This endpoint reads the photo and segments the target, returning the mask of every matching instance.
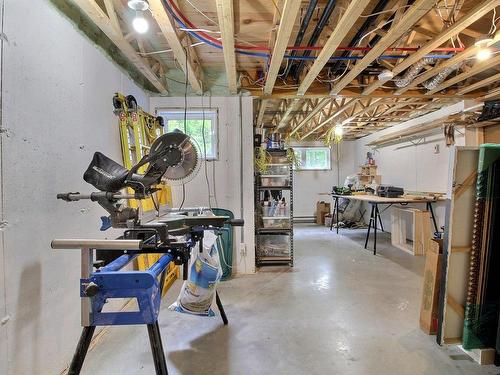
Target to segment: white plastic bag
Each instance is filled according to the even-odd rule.
[[[223,271],[219,261],[219,255],[216,241],[218,237],[211,231],[205,231],[203,241],[203,252],[200,253],[197,247],[193,248],[191,256],[191,265],[188,276],[188,279],[184,282],[179,295],[176,301],[168,308],[171,310],[198,315],[211,316],[215,315],[211,307],[213,302],[217,284],[222,276]]]

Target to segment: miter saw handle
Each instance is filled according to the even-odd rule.
[[[244,226],[244,220],[242,219],[229,219],[231,220],[227,220],[226,223],[233,226]]]

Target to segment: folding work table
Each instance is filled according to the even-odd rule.
[[[367,249],[371,229],[373,228],[373,254],[376,255],[377,237],[377,222],[379,222],[382,231],[384,231],[383,225],[380,216],[379,205],[387,205],[386,209],[395,204],[404,206],[410,204],[426,204],[426,208],[430,213],[431,219],[433,223],[435,231],[438,232],[437,224],[434,213],[432,204],[438,201],[438,199],[414,197],[405,197],[391,198],[381,197],[374,195],[342,195],[330,193],[330,194],[334,200],[334,213],[336,218],[335,222],[338,223],[339,203],[339,199],[344,198],[350,200],[364,201],[371,205],[370,219],[366,236],[364,249]],[[334,221],[332,217],[332,222],[330,228],[332,230]],[[336,231],[339,232],[339,226],[337,225]]]

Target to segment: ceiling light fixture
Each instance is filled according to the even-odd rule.
[[[149,28],[149,26],[148,21],[141,15],[139,14],[133,19],[132,24],[133,27],[138,33],[143,34],[147,32]]]
[[[129,8],[135,11],[145,11],[149,9],[149,5],[148,1],[144,0],[129,0],[127,4]]]
[[[335,125],[334,134],[336,139],[338,140],[342,139],[343,135],[343,125],[341,124],[337,124]]]
[[[491,35],[485,34],[480,37],[475,41],[474,45],[477,47],[485,48],[493,42],[493,36]]]
[[[492,43],[493,45],[493,36],[491,35],[486,34],[478,38],[474,44],[479,50],[476,56],[477,60],[482,61],[489,59],[491,57],[492,53],[488,48]]]
[[[141,34],[143,34],[147,32],[149,28],[148,20],[144,17],[143,12],[149,10],[149,3],[145,0],[129,0],[127,4],[130,9],[136,11],[136,15],[132,22],[132,25],[135,31]]]
[[[491,50],[487,48],[483,48],[479,50],[476,56],[477,60],[482,61],[486,60],[490,58],[492,54]]]

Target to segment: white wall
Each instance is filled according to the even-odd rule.
[[[56,193],[67,191],[91,191],[92,187],[83,181],[82,176],[96,149],[119,161],[121,157],[117,119],[112,112],[112,97],[115,91],[134,95],[141,106],[148,107],[148,97],[46,1],[18,0],[5,0],[5,17],[3,31],[8,41],[4,43],[2,82],[3,131],[2,135],[3,219],[9,223],[0,234],[4,248],[6,308],[0,311],[0,318],[8,319],[0,334],[8,333],[8,341],[1,337],[0,354],[6,343],[8,350],[8,358],[0,357],[0,374],[59,374],[71,359],[80,333],[80,300],[79,296],[80,258],[78,251],[50,249],[50,241],[56,237],[103,237],[99,230],[99,216],[105,212],[94,203],[88,202],[69,204],[55,199]]]
[[[219,138],[219,157],[217,161],[208,162],[209,180],[212,184],[212,169],[215,164],[215,190],[219,207],[231,210],[237,219],[241,217],[241,193],[243,193],[244,242],[246,247],[246,254],[240,251],[241,235],[240,227],[235,229],[235,251],[233,257],[233,273],[255,273],[254,234],[253,154],[253,133],[252,124],[253,112],[252,97],[242,97],[243,144],[243,192],[240,185],[240,120],[239,97],[205,97],[202,104],[202,97],[188,97],[188,108],[214,108],[218,108],[219,124],[218,130]],[[208,206],[208,191],[204,169],[203,165],[195,178],[184,186],[186,191],[184,207],[203,206]],[[184,97],[152,97],[150,101],[150,110],[165,108],[184,108]],[[182,200],[182,187],[173,187],[173,205],[178,208]]]
[[[406,190],[415,191],[438,192],[446,193],[448,181],[448,166],[451,149],[447,147],[442,133],[424,137],[422,144],[414,144],[407,142],[380,148],[374,151],[374,157],[378,168],[378,172],[382,177],[382,184],[392,185],[402,187]],[[357,140],[357,165],[363,165],[368,151],[373,151],[367,144],[383,136],[421,124],[439,119],[464,110],[466,103],[460,102],[417,118],[413,119],[390,128]],[[439,202],[434,205],[436,218],[439,226],[444,225],[445,213],[445,202]],[[382,214],[385,230],[390,232],[390,213]],[[456,145],[463,145],[465,138],[456,132]],[[439,145],[439,153],[435,154],[434,149],[435,145]],[[425,209],[425,205],[415,205],[416,208]],[[368,220],[369,214],[368,210],[364,220]]]
[[[311,171],[301,170],[294,172],[294,217],[310,217],[315,216],[316,206],[317,201],[331,202],[330,196],[319,195],[319,193],[330,193],[333,185],[343,185],[346,176],[357,172],[356,157],[356,142],[350,141],[344,141],[339,144],[340,159],[337,158],[337,144],[331,148],[331,170],[323,171],[316,170]],[[323,142],[302,142],[300,143],[292,143],[292,146],[324,146]]]

